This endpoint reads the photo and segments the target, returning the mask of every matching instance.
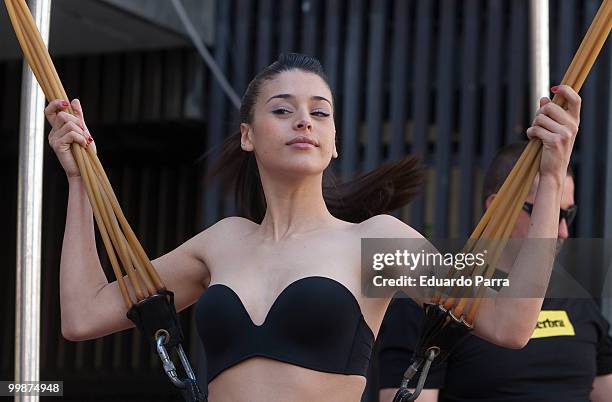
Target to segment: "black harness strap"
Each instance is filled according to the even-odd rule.
[[[456,345],[468,336],[473,327],[462,318],[455,317],[452,312],[437,304],[428,303],[424,305],[425,314],[424,323],[410,367],[405,372],[400,387],[392,402],[405,402],[414,401],[422,391],[430,368],[434,360],[439,363],[445,360]],[[410,381],[423,366],[415,391],[411,392],[407,387]]]
[[[174,303],[174,293],[164,289],[157,294],[149,297],[132,306],[126,315],[138,328],[145,337],[153,350],[157,352],[163,364],[164,370],[174,386],[178,388],[185,402],[207,402],[207,392],[201,391],[187,357],[181,345],[184,338]],[[179,378],[176,368],[169,356],[168,350],[176,349],[187,378]]]

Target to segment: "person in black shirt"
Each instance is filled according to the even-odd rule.
[[[463,401],[510,402],[597,402],[612,401],[612,338],[608,335],[609,325],[591,298],[546,298],[532,338],[523,349],[517,350],[502,348],[472,335],[457,346],[446,361],[432,368],[418,402],[456,402]],[[379,350],[379,378],[380,402],[391,402],[401,381],[403,373],[409,365],[424,317],[422,309],[412,299],[396,298],[390,304],[381,327]],[[485,207],[489,206],[527,143],[516,143],[503,148],[494,159],[486,174],[483,191]],[[570,170],[566,179],[561,205],[561,214],[559,226],[559,248],[568,235],[568,228],[575,215],[573,175]],[[524,238],[529,226],[529,211],[539,183],[537,176],[512,234],[514,238]],[[416,386],[417,375],[413,380],[412,387]],[[557,274],[553,271],[551,284]]]

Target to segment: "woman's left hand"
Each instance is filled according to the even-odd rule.
[[[569,86],[563,85],[551,88],[552,92],[565,98],[567,105],[566,110],[546,97],[540,98],[540,108],[537,112],[532,126],[526,131],[528,138],[539,138],[543,144],[542,157],[539,172],[541,177],[551,177],[562,182],[566,175],[571,153],[579,126],[580,119],[581,97]]]

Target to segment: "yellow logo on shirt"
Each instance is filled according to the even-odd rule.
[[[542,310],[539,315],[534,332],[531,339],[548,337],[563,336],[575,336],[574,328],[565,310]]]

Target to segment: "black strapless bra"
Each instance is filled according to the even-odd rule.
[[[311,276],[294,281],[281,292],[270,309],[262,325],[254,325],[239,296],[230,288],[222,284],[213,284],[207,288],[196,304],[196,320],[198,331],[203,343],[207,359],[208,383],[223,371],[251,357],[260,356],[324,372],[366,376],[375,336],[365,321],[356,298],[345,286],[332,279],[319,276]]]

